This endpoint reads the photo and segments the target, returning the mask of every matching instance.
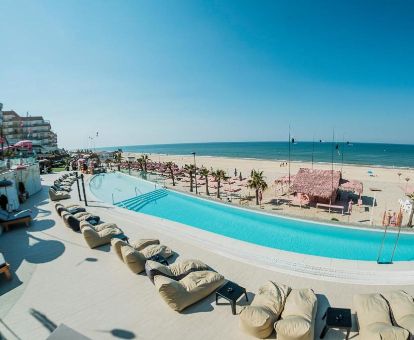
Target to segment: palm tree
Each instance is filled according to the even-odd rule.
[[[252,170],[251,174],[251,178],[248,181],[248,187],[251,189],[255,189],[256,203],[256,205],[259,205],[259,193],[260,189],[262,191],[267,190],[268,186],[265,180],[264,181],[263,171],[260,171]]]
[[[409,218],[407,225],[407,227],[412,227],[413,222],[414,210],[414,193],[412,193],[407,195],[411,202],[412,206]]]
[[[217,182],[217,198],[220,198],[220,186],[221,180],[225,180],[229,177],[227,177],[225,171],[223,170],[218,169],[218,170],[212,172],[211,174]]]
[[[205,179],[206,191],[206,195],[209,195],[208,178],[208,174],[209,176],[210,172],[207,168],[203,167],[202,167],[199,172],[201,176],[203,176]]]
[[[147,167],[148,163],[150,160],[148,155],[147,154],[143,154],[139,159],[143,170],[146,174],[147,170]]]
[[[193,186],[194,178],[193,176],[195,175],[196,169],[194,165],[195,164],[186,164],[185,166],[185,170],[187,171],[190,176],[190,192],[193,192]]]
[[[175,163],[171,161],[169,161],[166,163],[165,164],[168,169],[170,173],[170,178],[171,176],[173,186],[175,186],[175,180],[174,171]]]
[[[116,163],[121,163],[122,159],[122,153],[120,151],[116,151],[114,154],[114,159]]]

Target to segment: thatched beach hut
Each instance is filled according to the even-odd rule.
[[[324,170],[304,168],[301,168],[294,177],[290,189],[291,192],[308,196],[311,203],[320,203],[333,204],[336,200],[338,190],[340,185],[341,177],[341,171]]]

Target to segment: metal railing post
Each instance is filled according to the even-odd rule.
[[[76,172],[76,180],[78,192],[79,197],[79,201],[82,201],[80,189],[79,182],[78,172],[76,170],[75,174]]]
[[[84,182],[84,176],[85,175],[81,174],[81,178],[82,188],[83,194],[84,196],[85,206],[88,206],[86,195],[85,187]]]

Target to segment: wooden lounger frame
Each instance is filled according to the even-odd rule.
[[[0,273],[4,273],[7,280],[10,280],[12,277],[10,270],[10,265],[6,262],[4,266],[0,267]]]
[[[8,221],[0,222],[0,224],[4,227],[5,231],[9,231],[9,227],[17,224],[21,224],[24,223],[28,228],[32,220],[33,219],[29,216],[26,217],[24,217]]]

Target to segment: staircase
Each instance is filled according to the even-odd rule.
[[[140,195],[136,196],[132,198],[121,201],[114,204],[114,205],[131,210],[136,211],[138,211],[146,205],[157,200],[167,196],[168,194],[166,190],[164,189],[159,189]]]

